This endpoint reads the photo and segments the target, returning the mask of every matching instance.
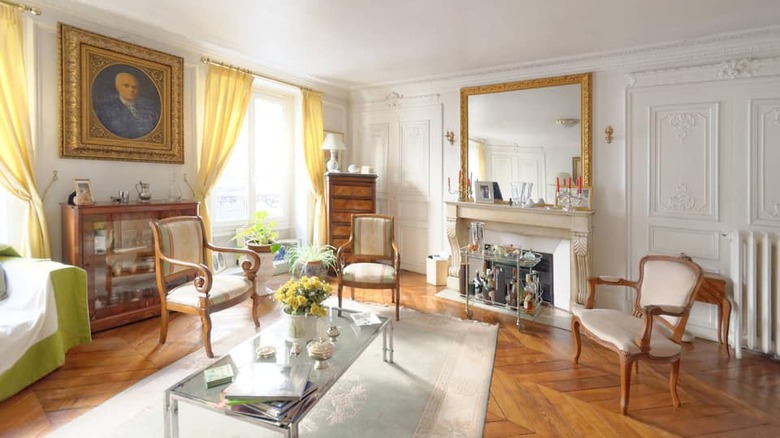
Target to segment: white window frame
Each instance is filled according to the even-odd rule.
[[[280,200],[281,216],[276,215],[268,218],[276,222],[276,229],[282,237],[291,234],[294,224],[292,220],[294,207],[294,197],[295,176],[293,171],[295,155],[294,151],[297,138],[295,134],[297,123],[297,117],[295,112],[297,96],[295,92],[265,86],[255,83],[242,130],[247,130],[248,148],[248,174],[249,180],[248,197],[249,217],[254,211],[257,192],[258,176],[253,165],[257,158],[257,154],[262,152],[257,150],[254,144],[256,126],[248,121],[254,120],[255,114],[255,99],[271,100],[282,103],[288,122],[286,137],[283,142],[288,146],[284,150],[284,159],[289,170],[286,180],[278,182],[283,189],[282,195]],[[212,219],[212,235],[221,241],[231,239],[237,230],[247,225],[248,216],[246,220],[216,221]],[[215,201],[210,195],[208,202],[210,211],[214,212],[216,208]],[[216,215],[212,214],[212,218]]]

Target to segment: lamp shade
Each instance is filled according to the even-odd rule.
[[[340,137],[333,133],[327,133],[322,144],[322,150],[345,150],[346,148],[343,142]]]

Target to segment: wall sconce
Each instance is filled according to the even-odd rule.
[[[560,118],[555,120],[555,123],[561,126],[567,127],[571,127],[579,123],[580,121],[579,119],[573,118]]]
[[[454,132],[450,130],[451,131],[446,131],[445,136],[446,140],[451,144],[449,145],[454,145],[455,140],[455,136]]]
[[[609,144],[612,142],[613,137],[613,133],[614,131],[611,125],[608,125],[604,130],[606,142]]]

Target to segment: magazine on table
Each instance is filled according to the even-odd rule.
[[[318,387],[315,383],[308,381],[305,390],[301,397],[295,400],[278,400],[260,401],[256,399],[232,399],[228,400],[228,405],[233,406],[242,405],[246,407],[240,411],[244,412],[248,411],[263,416],[267,416],[273,419],[279,419],[284,418],[289,411],[299,404],[305,401],[309,396],[315,392]]]
[[[262,363],[251,363],[241,367],[233,383],[224,391],[225,397],[228,401],[232,399],[263,401],[275,400],[279,401],[290,400],[297,400],[301,398],[306,388],[311,367],[310,363],[290,364]]]
[[[354,324],[358,326],[368,326],[382,323],[377,315],[373,313],[369,312],[357,312],[349,314]]]

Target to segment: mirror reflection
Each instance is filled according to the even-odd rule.
[[[557,180],[566,185],[569,177],[575,187],[578,177],[582,176],[584,186],[591,186],[590,163],[590,74],[585,74],[465,88],[461,90],[462,131],[461,170],[473,180],[498,181],[504,200],[513,196],[513,185],[519,194],[523,188],[526,195],[536,200],[541,198],[548,203],[553,203]]]

